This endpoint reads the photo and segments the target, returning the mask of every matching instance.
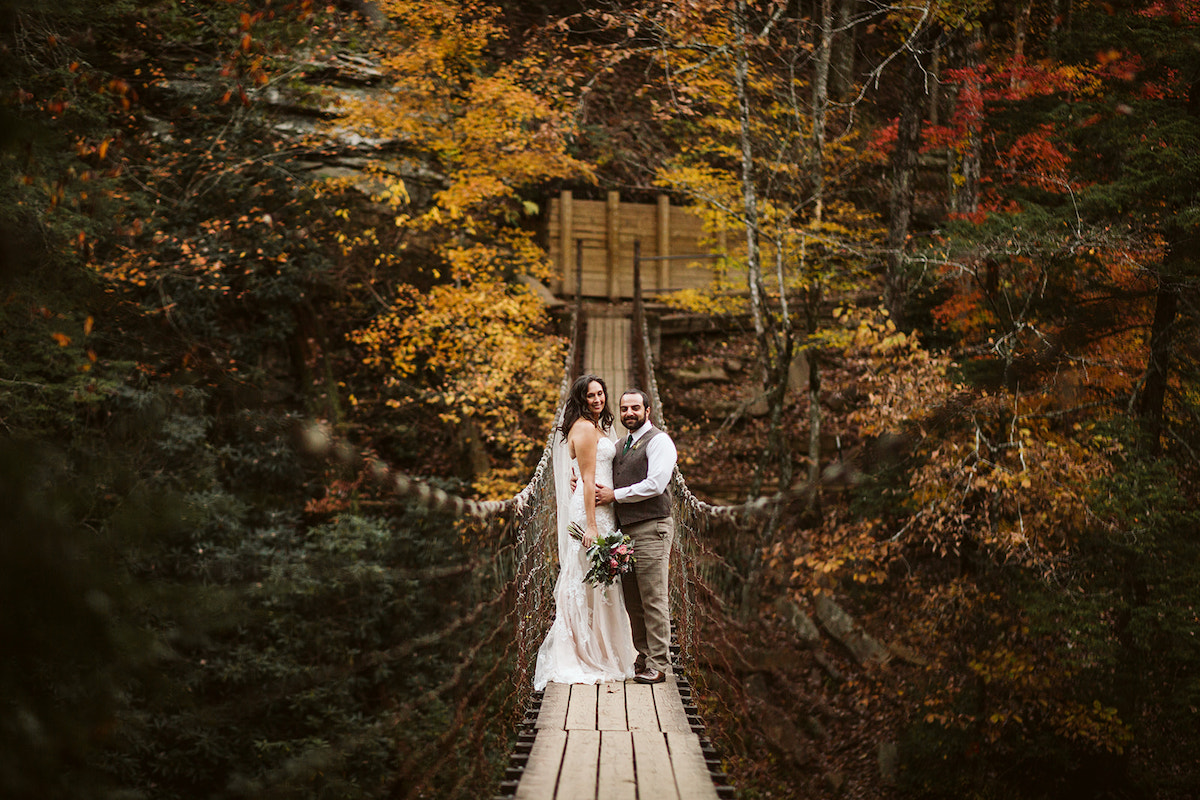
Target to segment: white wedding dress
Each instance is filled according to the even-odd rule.
[[[567,534],[567,522],[572,521],[585,528],[586,521],[582,480],[567,502],[562,502],[569,490],[570,473],[556,475],[556,491],[560,492],[558,538],[560,570],[554,591],[556,610],[554,621],[538,651],[534,677],[534,690],[543,690],[548,682],[592,684],[633,677],[636,655],[619,577],[610,587],[595,587],[582,581],[589,567],[583,544]],[[600,437],[597,448],[596,483],[612,486],[614,443],[606,437]],[[606,536],[617,528],[612,506],[597,506],[596,523],[600,534]],[[556,474],[569,469],[578,477],[579,473],[575,458],[567,466],[564,455],[555,462]]]

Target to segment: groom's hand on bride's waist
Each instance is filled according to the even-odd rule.
[[[597,505],[603,505],[615,502],[615,496],[613,488],[597,484],[595,494],[595,500]],[[570,490],[572,495],[578,486],[578,478],[572,474],[570,481]]]

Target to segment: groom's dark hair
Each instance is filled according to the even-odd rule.
[[[642,389],[635,387],[630,387],[622,392],[621,397],[632,394],[640,395],[642,399],[644,407],[648,413],[651,407],[651,403],[649,395]]]

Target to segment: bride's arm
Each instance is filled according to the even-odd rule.
[[[595,509],[595,477],[597,446],[597,437],[594,425],[586,420],[580,419],[572,427],[569,438],[574,450],[583,484],[583,496],[586,520],[585,534],[583,543],[585,547],[590,547],[598,537]]]

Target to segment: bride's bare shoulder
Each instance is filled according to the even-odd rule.
[[[569,433],[570,438],[586,436],[593,439],[599,438],[600,434],[594,423],[584,418],[580,418],[573,423]]]
[[[578,457],[577,448],[582,448],[587,452],[593,452],[598,443],[599,432],[592,422],[584,418],[580,418],[573,423],[568,434],[567,441],[571,458]]]

